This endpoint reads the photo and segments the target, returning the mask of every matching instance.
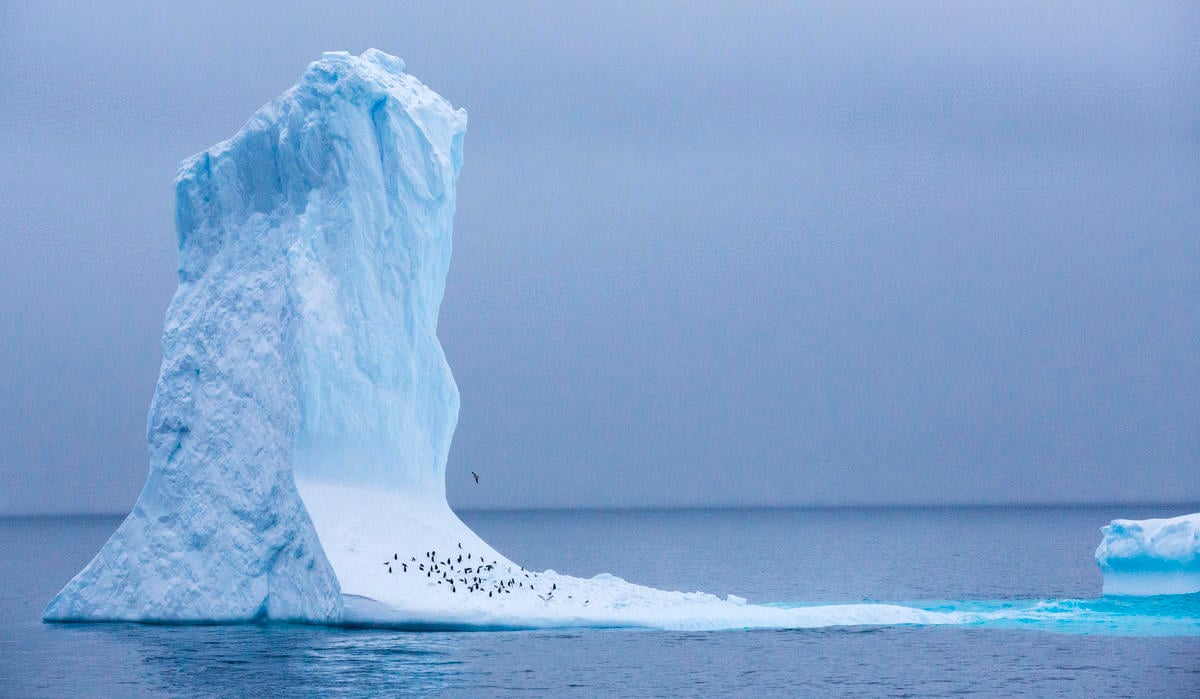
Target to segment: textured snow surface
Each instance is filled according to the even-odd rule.
[[[790,608],[750,605],[743,598],[656,590],[603,574],[589,579],[524,570],[479,539],[448,509],[444,491],[446,459],[458,412],[458,393],[435,333],[451,251],[451,225],[467,115],[409,76],[398,59],[371,49],[359,57],[333,52],[312,64],[296,86],[255,113],[236,136],[182,163],[176,188],[180,283],[165,320],[161,373],[149,416],[150,476],[133,511],[96,557],[47,605],[46,620],[237,621],[268,619],[418,628],[645,627],[692,629],[954,622],[959,617],[887,604]]]
[[[1101,529],[1104,536],[1094,555],[1104,574],[1103,591],[1105,595],[1144,595],[1183,594],[1200,592],[1200,512],[1167,519],[1131,520],[1116,520]]]
[[[882,604],[837,605],[789,608],[746,604],[746,600],[732,595],[726,600],[701,592],[672,592],[633,584],[607,573],[584,579],[548,571],[527,570],[497,552],[467,528],[442,504],[414,500],[399,492],[300,481],[301,489],[346,596],[344,624],[417,629],[504,629],[574,627],[634,627],[680,629],[787,628],[863,624],[922,624],[959,623],[965,616]]]

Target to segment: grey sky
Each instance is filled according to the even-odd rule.
[[[0,512],[121,511],[132,505],[146,473],[145,418],[157,374],[161,323],[175,285],[172,183],[177,161],[233,134],[254,110],[289,86],[323,50],[378,48],[404,57],[410,71],[471,115],[441,337],[462,393],[462,412],[448,471],[449,500],[456,506],[795,504],[1200,500],[1200,7],[1191,2],[1135,3],[725,4],[501,4],[315,3],[59,3],[0,4]]]

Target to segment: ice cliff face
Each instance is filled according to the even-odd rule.
[[[1094,555],[1104,575],[1103,592],[1107,595],[1143,595],[1183,594],[1200,592],[1200,513],[1166,519],[1132,520],[1116,520],[1101,529],[1104,536]]]
[[[238,621],[260,618],[337,622],[343,614],[340,582],[297,488],[296,480],[402,493],[455,524],[444,502],[444,470],[458,409],[458,393],[435,333],[451,247],[451,225],[467,115],[404,72],[401,60],[372,49],[358,57],[332,52],[313,64],[294,87],[258,111],[233,138],[181,163],[176,187],[180,282],[165,321],[162,368],[149,417],[150,476],[133,511],[90,564],[49,603],[46,620]]]

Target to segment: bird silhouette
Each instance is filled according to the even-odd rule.
[[[472,471],[471,474],[473,477],[476,484],[478,484],[479,480],[479,476],[476,472]]]

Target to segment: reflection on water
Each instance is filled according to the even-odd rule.
[[[220,696],[277,693],[283,688],[304,688],[305,692],[326,696],[344,693],[383,695],[435,693],[445,688],[461,662],[454,658],[449,636],[441,634],[403,634],[289,625],[212,626],[165,626],[130,624],[71,624],[46,627],[74,653],[74,660],[66,663],[67,675],[45,677],[48,688],[80,676],[115,682],[115,691],[122,686],[143,691]],[[116,676],[119,667],[131,672],[129,677]]]
[[[160,627],[126,624],[47,626],[59,649],[71,649],[71,658],[42,658],[39,666],[9,677],[19,689],[13,696],[399,696],[590,695],[829,694],[871,696],[899,693],[914,696],[985,691],[1001,694],[1195,696],[1200,687],[1200,645],[1195,638],[1132,638],[1109,635],[1068,635],[1001,628],[945,627],[875,627],[758,631],[697,632],[623,631],[432,633],[330,629],[295,626]]]

